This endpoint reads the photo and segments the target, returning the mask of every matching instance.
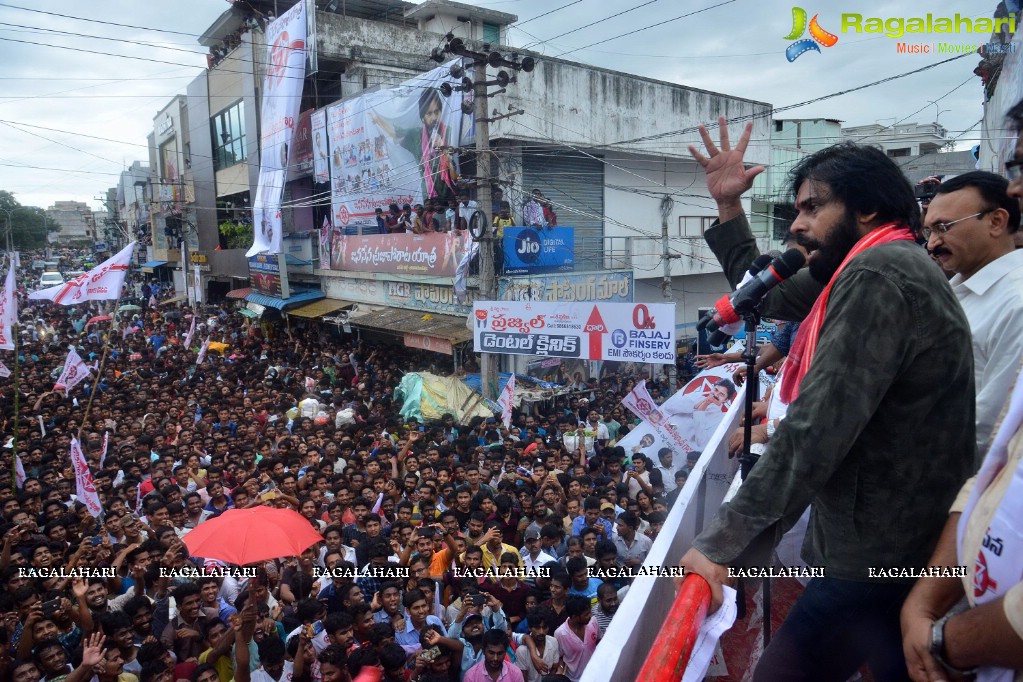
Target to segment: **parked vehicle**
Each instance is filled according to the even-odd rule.
[[[41,275],[39,283],[41,287],[46,288],[62,284],[66,281],[61,273],[52,271],[46,271]]]

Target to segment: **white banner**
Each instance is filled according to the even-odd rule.
[[[72,388],[85,379],[88,374],[92,371],[92,368],[84,362],[77,352],[73,345],[71,346],[62,372],[54,386],[54,390],[64,389],[66,397]]]
[[[22,489],[27,478],[26,472],[24,468],[23,463],[20,456],[15,455],[15,460],[16,485],[19,490]]]
[[[379,207],[387,214],[390,203],[414,205],[433,197],[445,203],[456,196],[457,170],[456,148],[471,141],[472,117],[461,112],[463,93],[455,91],[447,98],[440,94],[439,87],[444,83],[457,86],[448,73],[454,60],[391,88],[379,90],[327,108],[333,226],[339,230],[351,227],[349,234],[358,234],[357,227],[376,228],[375,209]]]
[[[305,73],[306,49],[306,2],[300,2],[268,25],[265,36],[267,47],[267,70],[263,88],[261,109],[260,170],[257,191],[253,206],[254,228],[254,241],[246,255],[250,257],[261,252],[280,253],[282,249],[282,226],[281,199],[288,172],[289,151],[293,132],[299,116]]]
[[[669,448],[676,454],[701,451],[708,442],[736,396],[736,388],[731,378],[742,363],[732,363],[703,371],[658,407],[646,393],[644,381],[641,393],[627,395],[621,403],[645,421],[617,442],[630,453],[642,452],[658,464],[657,452],[662,448]],[[675,467],[683,463],[676,461]]]
[[[675,305],[663,303],[633,303],[477,301],[474,306],[474,351],[518,355],[536,355],[553,357],[640,362],[658,364],[674,364],[676,356],[675,331]]]
[[[48,300],[61,305],[76,305],[87,301],[114,300],[119,298],[136,244],[133,242],[106,261],[86,273],[63,284],[29,293],[29,300]]]
[[[70,453],[76,479],[76,497],[87,507],[89,512],[95,519],[102,515],[103,509],[95,487],[92,475],[77,438],[72,438],[70,446]]]
[[[319,183],[328,183],[330,171],[326,117],[326,109],[313,112],[310,117],[310,122],[313,139],[313,162],[314,182]]]
[[[11,374],[11,370],[5,366],[1,361],[0,364],[0,378],[8,378]]]
[[[513,372],[509,378],[504,389],[498,399],[498,404],[502,409],[501,416],[505,428],[509,428],[511,420],[514,403],[515,381],[515,375]]]
[[[208,337],[204,342],[198,354],[196,364],[197,367],[201,365],[205,358],[209,347],[210,341]]]
[[[191,344],[195,330],[196,326],[196,320],[198,315],[195,313],[193,313],[189,331],[188,331],[184,340],[184,346],[185,350],[190,349]]]
[[[9,259],[9,265],[3,289],[0,293],[0,349],[7,350],[14,350],[14,343],[13,328],[17,321],[16,272],[13,254]]]
[[[109,434],[109,432],[105,432],[103,442],[101,454],[99,463],[99,467],[101,471],[104,466],[107,453]]]

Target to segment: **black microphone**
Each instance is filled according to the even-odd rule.
[[[743,315],[752,311],[759,305],[765,295],[774,287],[797,272],[805,264],[805,257],[799,249],[793,248],[774,260],[765,268],[757,273],[751,280],[731,294],[721,297],[715,304],[713,311],[704,316],[697,325],[697,330],[706,329],[710,332],[718,332],[720,328],[740,321]]]

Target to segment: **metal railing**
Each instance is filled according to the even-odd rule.
[[[675,615],[671,610],[677,599],[675,584],[669,577],[639,576],[634,580],[582,675],[581,682],[605,682],[609,680],[640,680],[640,672],[648,657],[662,656],[661,667],[684,671],[684,666],[665,659],[667,655],[680,655],[684,651],[660,650],[651,656],[652,645],[663,630],[673,636],[680,636],[685,631],[698,629],[701,618],[697,607],[700,600],[685,592],[685,617]],[[643,566],[678,566],[682,556],[734,487],[738,487],[738,459],[728,459],[728,436],[738,427],[743,408],[744,389],[740,389],[731,406],[698,460],[669,514],[645,561]],[[671,679],[666,677],[652,677],[641,682]]]

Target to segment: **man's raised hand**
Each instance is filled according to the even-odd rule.
[[[719,206],[739,203],[740,196],[752,187],[754,178],[766,169],[762,165],[746,169],[743,159],[752,131],[752,123],[747,123],[735,147],[731,148],[725,116],[721,116],[718,120],[720,135],[720,147],[714,144],[705,126],[699,126],[699,132],[706,148],[706,156],[693,145],[688,146],[690,153],[704,169],[709,193]]]

